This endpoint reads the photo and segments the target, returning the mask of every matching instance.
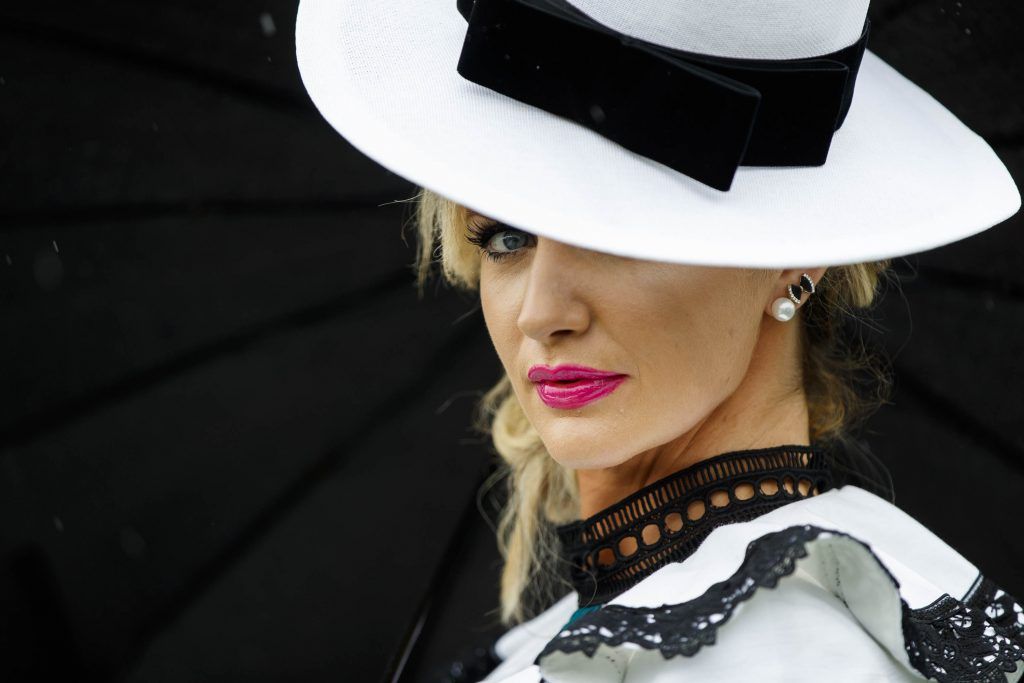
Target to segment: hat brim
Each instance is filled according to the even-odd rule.
[[[1017,185],[990,146],[941,104],[869,50],[865,51],[848,117],[833,138],[826,164],[818,167],[740,167],[728,192],[712,189],[664,165],[627,150],[583,126],[465,80],[456,70],[467,27],[453,0],[399,0],[389,3],[348,0],[301,0],[296,25],[297,58],[301,76],[312,99],[327,121],[358,150],[398,175],[509,225],[569,244],[628,257],[680,263],[745,267],[803,267],[846,264],[905,255],[944,245],[994,226],[1016,213],[1022,203]]]

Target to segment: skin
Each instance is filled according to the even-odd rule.
[[[771,303],[805,272],[818,283],[826,267],[765,270],[684,265],[629,258],[586,249],[518,230],[505,230],[492,236],[485,247],[506,256],[494,261],[481,250],[480,301],[490,338],[526,415],[555,461],[576,471],[583,519],[650,483],[701,460],[727,451],[809,442],[808,410],[800,369],[799,311],[788,323],[771,316]],[[630,375],[614,392],[575,410],[555,409],[541,401],[527,375],[532,365],[574,363]],[[485,226],[492,221],[470,210],[470,225]]]

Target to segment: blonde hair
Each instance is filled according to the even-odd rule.
[[[489,436],[504,465],[485,486],[492,485],[497,477],[507,479],[507,499],[496,528],[499,548],[504,559],[500,591],[500,619],[506,626],[525,619],[546,606],[570,587],[559,564],[559,549],[553,526],[576,519],[579,507],[575,474],[550,457],[514,394],[507,374],[483,395],[476,408],[473,428]],[[890,259],[881,261],[830,267],[802,307],[803,372],[810,419],[810,433],[812,442],[841,442],[850,453],[860,447],[849,438],[850,430],[887,401],[892,383],[886,358],[868,350],[863,341],[842,329],[859,311],[873,306],[882,279],[889,273]],[[414,269],[421,296],[433,264],[439,263],[445,281],[464,290],[476,291],[479,285],[480,259],[478,248],[463,238],[470,214],[466,207],[422,187],[410,201],[415,201],[414,221],[419,241]],[[868,454],[864,463],[844,470],[872,481],[888,475],[884,468]],[[859,373],[868,375],[858,384],[854,379]],[[884,493],[887,484],[874,482]],[[844,469],[842,462],[832,466]]]

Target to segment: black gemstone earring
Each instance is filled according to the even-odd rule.
[[[802,288],[810,294],[813,294],[815,290],[815,285],[807,273],[803,273],[800,280]]]
[[[802,273],[799,284],[792,284],[788,285],[786,290],[788,299],[780,297],[773,302],[772,311],[775,318],[783,322],[791,319],[796,314],[796,309],[801,303],[801,296],[804,290],[813,295],[815,288],[815,284],[808,274]]]
[[[802,273],[799,284],[792,284],[788,285],[787,290],[788,296],[796,305],[800,305],[801,301],[802,292],[806,290],[809,294],[813,294],[815,290],[815,285],[807,273]]]

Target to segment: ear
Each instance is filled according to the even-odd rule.
[[[812,281],[816,289],[827,269],[826,265],[812,268],[790,268],[781,270],[770,291],[770,295],[764,306],[764,311],[767,315],[772,316],[772,304],[778,298],[788,298],[788,288],[789,284],[800,285],[802,274],[806,273]],[[801,305],[806,302],[811,295],[805,290],[800,290],[800,297]]]

